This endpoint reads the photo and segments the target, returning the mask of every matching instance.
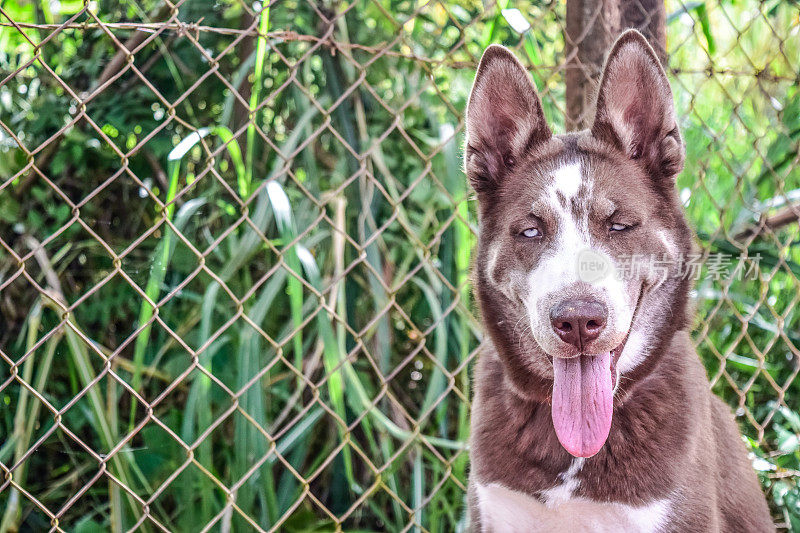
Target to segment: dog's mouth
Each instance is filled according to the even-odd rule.
[[[607,352],[595,354],[582,354],[569,358],[553,357],[554,380],[551,407],[551,415],[556,434],[562,446],[575,457],[590,457],[598,453],[605,443],[610,432],[613,410],[613,400],[617,379],[617,363],[627,342],[638,308],[638,300],[631,323],[624,339],[617,347]]]

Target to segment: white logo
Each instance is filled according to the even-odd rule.
[[[576,266],[578,279],[587,283],[595,283],[607,277],[612,272],[612,266],[609,260],[604,256],[590,249],[584,249],[578,253]]]

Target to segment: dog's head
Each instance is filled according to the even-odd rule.
[[[554,136],[546,122],[536,90],[522,66],[508,50],[499,46],[488,47],[480,63],[467,108],[466,173],[478,196],[480,219],[479,250],[475,270],[477,292],[485,322],[506,367],[510,384],[522,395],[539,400],[551,400],[555,430],[565,448],[574,455],[591,456],[603,446],[610,427],[614,393],[620,385],[633,383],[652,369],[669,334],[686,325],[688,282],[681,274],[683,262],[691,247],[691,237],[675,187],[675,177],[683,166],[684,150],[675,117],[669,82],[653,50],[640,33],[631,30],[620,37],[609,54],[598,93],[595,119],[590,131]]]

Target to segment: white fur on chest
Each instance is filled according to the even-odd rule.
[[[619,503],[600,502],[573,496],[573,491],[579,486],[575,476],[583,464],[582,460],[575,460],[570,468],[564,473],[562,483],[542,494],[543,501],[505,487],[496,483],[476,485],[481,524],[483,533],[524,533],[556,531],[562,533],[578,532],[597,533],[637,532],[644,533],[656,533],[666,522],[669,511],[669,501],[665,499],[655,500],[644,506],[635,506]]]

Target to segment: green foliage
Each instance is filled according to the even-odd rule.
[[[563,51],[564,2],[502,3],[485,13],[480,2],[419,3],[390,0],[339,3],[287,1],[266,7],[229,1],[191,0],[180,5],[177,20],[232,30],[138,33],[117,27],[110,31],[122,44],[140,34],[131,69],[103,74],[120,49],[78,2],[45,3],[4,1],[3,10],[17,23],[58,24],[72,17],[88,26],[58,30],[4,28],[0,36],[0,71],[16,73],[0,87],[0,397],[0,463],[15,466],[14,481],[59,517],[59,528],[81,531],[128,531],[143,515],[140,497],[157,523],[188,531],[280,526],[285,531],[457,530],[463,523],[470,369],[480,337],[467,274],[476,231],[475,208],[461,171],[462,115],[478,56],[489,42],[507,43],[529,67],[555,131],[563,128]],[[736,238],[754,224],[800,198],[797,161],[800,121],[798,10],[792,2],[667,2],[671,76],[688,159],[677,184],[704,251],[759,255],[760,281],[704,279],[697,287],[697,344],[718,394],[736,409],[779,522],[794,528],[800,521],[797,367],[800,254],[796,224],[754,237]],[[49,530],[52,518],[13,485],[0,490],[1,530]],[[102,22],[164,22],[171,14],[158,3],[99,0],[94,13]],[[503,10],[516,9],[532,26],[517,34]],[[240,36],[239,28],[259,27],[261,38]],[[125,487],[99,476],[101,464]],[[147,518],[139,529],[160,529]],[[329,28],[321,18],[341,15]]]

